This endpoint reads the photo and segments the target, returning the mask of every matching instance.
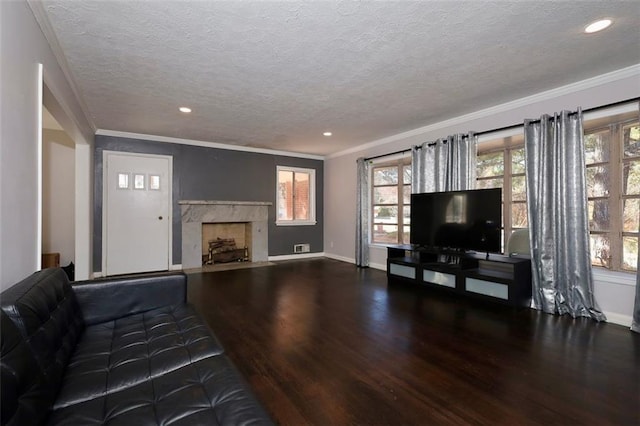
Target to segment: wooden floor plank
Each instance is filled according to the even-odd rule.
[[[427,424],[512,425],[640,425],[640,336],[620,326],[581,319],[554,316],[527,309],[519,310],[408,286],[387,286],[385,273],[329,259],[279,262],[271,267],[189,274],[188,297],[216,333],[230,356],[277,422],[283,425],[423,425]]]

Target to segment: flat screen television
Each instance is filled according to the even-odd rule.
[[[412,244],[435,249],[449,249],[459,251],[473,251],[490,253],[501,253],[502,192],[502,188],[487,189],[411,194],[410,235],[410,240]]]

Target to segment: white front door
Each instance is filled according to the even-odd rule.
[[[171,183],[172,157],[156,155],[120,153],[105,151],[103,155],[103,188],[104,193],[103,208],[103,275],[109,275],[168,270],[170,266],[171,216]]]

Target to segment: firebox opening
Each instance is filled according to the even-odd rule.
[[[202,223],[202,265],[209,265],[232,262],[244,262],[251,261],[251,223]]]

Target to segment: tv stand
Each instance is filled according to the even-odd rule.
[[[463,295],[520,307],[529,307],[531,296],[531,260],[525,256],[506,256],[498,254],[470,253],[452,252],[409,245],[388,246],[387,267],[388,284],[403,282],[426,288],[439,289]]]

